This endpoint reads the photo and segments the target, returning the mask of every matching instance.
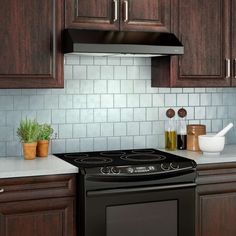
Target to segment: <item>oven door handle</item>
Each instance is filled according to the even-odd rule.
[[[147,192],[151,191],[168,190],[177,189],[181,188],[185,188],[196,187],[196,183],[189,183],[185,184],[178,184],[172,185],[154,186],[149,187],[131,188],[122,188],[114,189],[104,190],[88,191],[87,194],[88,197],[102,196],[104,195],[117,194],[132,193]]]

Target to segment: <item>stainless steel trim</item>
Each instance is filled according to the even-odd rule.
[[[127,22],[128,20],[128,0],[125,0],[124,3],[125,14],[124,17],[124,22]]]
[[[114,4],[114,17],[113,22],[116,22],[118,19],[118,0],[113,0]]]
[[[230,68],[230,59],[226,59],[226,78],[230,78],[231,71]]]
[[[0,193],[3,193],[4,191],[3,187],[1,190],[0,188]]]
[[[102,190],[88,191],[87,194],[88,198],[90,195],[91,197],[98,196],[106,195],[111,194],[118,194],[140,192],[154,191],[163,190],[169,190],[173,189],[184,188],[195,187],[196,185],[196,183],[187,183],[185,184],[178,184],[159,186],[149,187],[131,188],[118,189]]]

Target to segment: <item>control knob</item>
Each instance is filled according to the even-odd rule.
[[[170,168],[173,170],[179,169],[179,167],[178,163],[170,163]]]
[[[110,172],[110,168],[108,167],[105,167],[101,168],[101,173],[104,174],[109,174]]]
[[[112,167],[111,170],[111,172],[115,174],[119,174],[120,173],[120,169],[116,167]]]
[[[161,166],[160,166],[163,171],[167,171],[170,170],[170,165],[167,163],[162,163]]]
[[[134,168],[130,167],[128,169],[127,167],[127,172],[130,174],[134,173]]]

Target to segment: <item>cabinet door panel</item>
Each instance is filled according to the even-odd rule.
[[[119,28],[119,0],[90,0],[68,0],[66,3],[66,27],[72,28],[74,27],[96,29],[114,29],[114,30]],[[117,20],[115,20],[115,4],[117,4]]]
[[[123,13],[121,21],[121,29],[136,29],[148,31],[170,31],[170,0],[144,0],[146,1],[140,0],[122,0],[121,8],[121,12]],[[126,17],[126,5],[128,8],[128,14]],[[124,21],[127,16],[127,22]]]
[[[236,187],[235,183],[227,183],[225,184],[220,184],[199,186],[197,189],[197,219],[196,236],[236,236],[236,227],[235,223],[236,215]]]
[[[64,20],[64,15],[63,11],[64,7],[64,0],[60,0],[56,1],[52,0],[41,0],[43,1],[33,0],[16,1],[14,0],[1,0],[0,17],[0,38],[1,42],[0,47],[1,54],[0,61],[0,88],[23,87],[63,87],[63,57],[61,53],[61,32]]]
[[[23,201],[7,203],[0,203],[0,235],[3,236],[69,236],[74,236],[75,234],[74,208],[74,198],[59,198],[57,199],[49,199],[29,201]]]
[[[230,31],[229,27],[230,23],[230,0],[197,0],[174,0],[172,9],[173,11],[172,27],[174,32],[179,36],[185,48],[185,52],[184,55],[172,60],[172,64],[173,68],[171,76],[176,86],[194,87],[203,86],[230,86],[230,78],[226,78],[226,58],[230,59]]]

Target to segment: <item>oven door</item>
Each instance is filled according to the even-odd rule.
[[[122,188],[103,190],[94,190],[86,192],[84,202],[84,220],[81,235],[86,236],[194,236],[195,210],[195,183],[186,183],[184,184],[177,184],[157,186],[137,187]]]

